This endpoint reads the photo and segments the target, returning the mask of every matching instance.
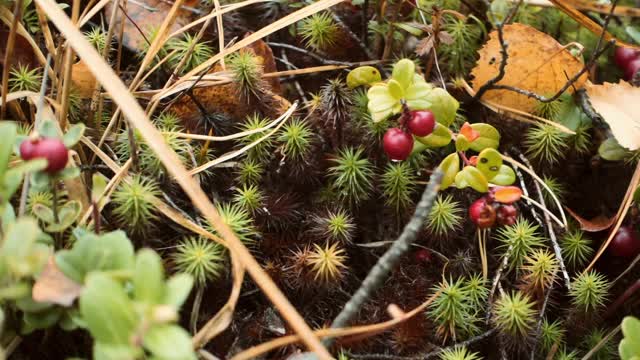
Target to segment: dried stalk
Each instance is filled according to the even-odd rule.
[[[0,104],[5,104],[0,109],[0,119],[6,119],[6,105],[7,103],[6,98],[9,91],[8,83],[9,81],[9,76],[12,64],[13,56],[12,58],[17,32],[17,25],[19,22],[22,14],[23,0],[16,0],[14,7],[13,17],[6,45],[3,65],[2,84],[2,95]]]

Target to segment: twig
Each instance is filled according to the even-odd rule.
[[[638,291],[640,290],[640,279],[638,279],[621,294],[611,305],[607,307],[607,310],[604,316],[605,319],[607,319],[613,315],[619,307],[626,303],[628,299]]]
[[[350,29],[340,18],[337,14],[336,15],[330,7],[328,10],[331,15],[336,22],[347,34],[361,49],[366,55],[368,59],[366,60],[371,60],[376,59],[376,56],[370,51],[369,47],[362,43],[357,35],[353,33]]]
[[[8,86],[9,76],[11,69],[13,57],[13,50],[17,33],[17,25],[19,22],[22,14],[23,0],[18,0],[15,2],[12,23],[10,28],[10,32],[8,36],[3,63],[2,86],[1,104],[3,104],[0,108],[0,119],[5,119],[7,103],[6,100],[9,90]]]
[[[499,283],[502,274],[507,267],[509,258],[513,249],[513,245],[510,245],[507,250],[503,258],[502,264],[496,273],[492,282],[492,286],[488,297],[486,313],[485,324],[489,323],[491,316],[491,310],[493,303],[493,299],[494,295]]]
[[[580,107],[585,115],[591,119],[594,124],[601,130],[605,133],[607,137],[612,137],[611,129],[603,120],[600,114],[598,114],[592,105],[585,89],[583,88],[575,91],[575,98],[577,103]]]
[[[327,59],[318,54],[311,51],[288,44],[283,43],[271,42],[267,42],[267,46],[268,45],[272,47],[278,47],[287,49],[301,53],[306,55],[312,58],[325,65],[350,66],[359,66],[360,62],[353,62],[339,61]]]
[[[505,70],[508,60],[508,44],[504,40],[503,28],[503,24],[501,23],[496,26],[499,41],[501,48],[501,60],[500,65],[498,69],[498,74],[494,77],[481,86],[471,100],[472,103],[480,99],[486,92],[494,87],[497,83],[503,79],[506,73]]]
[[[547,212],[543,212],[543,217],[544,215],[547,230],[554,249],[555,255],[558,260],[559,265],[564,279],[566,288],[569,290],[571,289],[571,283],[570,278],[566,269],[564,261],[562,255],[562,251],[558,243],[549,214]],[[546,208],[546,207],[542,191],[538,182],[534,181],[534,185],[538,194],[539,203]],[[528,160],[522,153],[518,152],[518,155],[521,161],[530,169],[532,169],[532,167]]]
[[[544,317],[545,312],[553,289],[553,281],[546,293],[540,312],[535,334],[535,338],[532,347],[531,356],[531,360],[535,360],[535,356],[540,337],[540,333]],[[557,270],[553,275],[554,282],[557,272]]]
[[[438,169],[432,174],[428,185],[424,191],[420,201],[417,206],[413,216],[404,228],[400,236],[378,261],[363,281],[360,287],[344,307],[340,313],[334,320],[331,326],[333,328],[341,328],[347,325],[350,320],[355,316],[364,302],[368,300],[372,292],[376,290],[384,281],[390,272],[397,264],[408,250],[411,244],[417,237],[427,216],[430,211],[439,189],[443,174],[442,170]],[[324,343],[328,346],[334,341],[327,338]]]
[[[614,336],[621,330],[621,325],[618,325],[617,327],[612,330],[593,348],[586,354],[584,356],[581,360],[588,360]]]

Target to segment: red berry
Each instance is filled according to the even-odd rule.
[[[507,226],[515,224],[517,215],[517,209],[512,205],[501,205],[497,211],[497,220],[499,224],[503,225],[507,225]]]
[[[44,158],[48,160],[48,165],[45,171],[51,174],[55,173],[65,168],[68,160],[68,150],[60,139],[52,138],[42,138],[37,144],[34,154],[34,158]]]
[[[489,204],[485,198],[481,198],[472,203],[469,209],[469,216],[472,221],[480,228],[487,228],[492,227],[495,223],[496,217],[496,213],[494,208]]]
[[[640,238],[636,230],[628,226],[621,226],[610,243],[608,248],[614,256],[620,257],[631,258],[635,257],[640,251]]]
[[[429,263],[432,259],[432,255],[430,251],[426,249],[418,249],[420,250],[416,251],[414,255],[417,262],[422,263]]]
[[[419,136],[426,136],[432,133],[434,129],[435,125],[435,116],[431,111],[427,110],[420,110],[416,111],[410,111],[411,117],[408,122],[408,127],[414,135]]]
[[[634,60],[638,58],[638,51],[630,48],[622,47],[616,47],[615,52],[614,59],[617,66],[622,69],[626,69],[629,63]]]
[[[624,68],[625,72],[625,76],[624,76],[627,81],[631,81],[637,72],[638,73],[640,70],[640,58],[636,58],[627,64],[628,65]]]
[[[393,160],[404,160],[408,158],[413,148],[413,137],[407,133],[398,128],[392,128],[387,130],[383,138],[383,148],[388,157]]]
[[[35,152],[39,143],[39,139],[25,139],[20,145],[19,149],[21,158],[24,160],[30,160],[34,158],[35,154]]]

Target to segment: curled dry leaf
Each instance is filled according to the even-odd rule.
[[[638,104],[640,104],[640,88],[634,87],[622,80],[619,84],[605,83],[601,85],[595,85],[591,83],[587,83],[585,87],[592,106],[609,126],[614,136],[620,145],[630,150],[635,150],[640,148],[640,116],[638,113]]]
[[[529,26],[522,24],[517,23],[504,26],[504,39],[508,46],[508,60],[505,70],[505,77],[497,84],[507,85],[534,92],[540,95],[553,95],[563,87],[567,81],[567,77],[571,77],[582,69],[585,65],[552,37]],[[480,58],[472,72],[473,78],[473,89],[477,92],[480,87],[498,74],[502,56],[497,31],[490,33],[490,38],[479,52]],[[482,98],[504,106],[531,113],[535,110],[536,100],[509,90],[488,90]],[[575,84],[575,88],[581,88],[589,76],[585,73]]]
[[[605,230],[611,227],[615,222],[618,216],[615,216],[608,218],[602,215],[597,216],[590,220],[588,220],[580,216],[568,207],[565,207],[568,213],[580,224],[580,228],[585,231],[590,232],[597,232]]]
[[[123,45],[133,51],[141,51],[147,47],[144,36],[146,36],[148,41],[153,41],[148,37],[153,30],[159,28],[165,20],[172,7],[172,2],[160,0],[141,0],[127,3],[126,12],[129,18],[125,17],[120,10],[116,16],[115,29],[119,29],[113,33],[118,35],[122,20],[124,22]],[[187,10],[182,9],[178,11],[177,18],[168,32],[175,31],[188,24],[192,13]],[[112,11],[112,7],[119,2],[109,2],[104,11],[107,17]],[[192,7],[198,7],[198,1],[192,0],[188,0],[182,5]],[[143,37],[138,28],[145,32]],[[132,22],[135,22],[135,26]]]
[[[40,276],[36,281],[32,289],[32,297],[35,302],[45,302],[52,303],[67,307],[72,305],[75,299],[79,297],[82,291],[82,285],[70,279],[62,273],[56,264],[53,256],[50,256],[48,261]]]
[[[80,60],[72,66],[72,80],[74,85],[74,89],[78,92],[79,96],[83,98],[91,98],[96,85],[96,79],[90,71],[84,61]]]

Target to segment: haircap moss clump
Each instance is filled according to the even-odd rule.
[[[225,247],[211,240],[197,237],[187,237],[180,242],[175,250],[171,255],[175,267],[178,272],[186,273],[191,275],[199,286],[203,286],[208,282],[218,279],[222,275],[225,268],[226,261],[225,256]]]
[[[308,47],[321,51],[325,51],[331,48],[335,45],[339,35],[340,29],[338,25],[329,12],[324,12],[320,13],[317,13],[301,21],[299,28],[300,34]]]
[[[480,354],[469,351],[466,347],[462,346],[457,346],[453,348],[448,348],[443,351],[439,354],[439,359],[442,360],[481,360]]]
[[[598,310],[603,306],[604,306],[609,296],[609,291],[611,284],[604,275],[598,273],[594,270],[583,273],[574,278],[569,294],[572,298],[572,304],[579,310],[585,313]]]
[[[475,274],[470,277],[464,282],[464,287],[466,291],[473,306],[475,306],[479,308],[484,306],[487,300],[489,294],[489,290],[487,287],[487,281],[483,278],[481,274]]]
[[[356,227],[356,224],[353,218],[348,212],[343,209],[339,209],[336,211],[327,210],[323,215],[313,215],[311,221],[311,234],[315,237],[332,242],[351,243],[353,239]]]
[[[241,184],[248,185],[254,185],[260,182],[264,173],[264,169],[263,165],[259,162],[255,160],[251,159],[246,159],[239,163],[236,172],[236,178]]]
[[[567,194],[567,190],[565,185],[559,182],[557,178],[551,177],[545,175],[542,179],[544,183],[553,193],[560,202],[562,202]],[[555,200],[553,198],[550,193],[546,188],[542,188],[542,194],[544,199],[547,206],[556,206]]]
[[[257,56],[251,51],[245,50],[241,50],[231,55],[227,61],[227,66],[233,77],[234,82],[238,88],[241,96],[246,101],[253,97],[259,97],[264,87],[264,83],[262,77],[263,68]]]
[[[445,340],[451,338],[454,340],[474,334],[479,330],[476,323],[478,321],[477,312],[467,289],[464,285],[464,281],[460,278],[454,281],[444,279],[438,286],[433,289],[434,292],[440,291],[440,293],[435,299],[427,311],[427,315],[434,323],[437,327],[437,335]]]
[[[26,209],[27,213],[33,213],[33,207],[36,205],[42,205],[46,207],[51,207],[53,203],[53,196],[51,192],[47,191],[30,191],[27,196]]]
[[[539,233],[539,226],[533,224],[524,218],[519,217],[515,224],[498,229],[497,240],[501,243],[500,248],[506,253],[511,248],[509,256],[509,264],[512,269],[520,267],[524,261],[526,255],[531,252],[534,248],[543,246],[543,238]]]
[[[588,333],[582,340],[581,347],[585,353],[593,349],[602,342],[604,343],[599,348],[592,356],[591,359],[598,360],[612,360],[620,358],[618,354],[614,340],[614,337],[609,337],[606,341],[605,338],[608,332],[605,329],[595,328]]]
[[[94,48],[95,48],[101,55],[107,46],[107,32],[100,27],[94,26],[90,30],[83,33],[85,37]],[[108,45],[111,47],[111,44]]]
[[[521,268],[523,274],[522,278],[523,282],[523,288],[526,292],[536,294],[541,294],[552,285],[556,277],[556,274],[559,269],[558,261],[552,253],[545,249],[535,249],[530,254],[525,256],[524,263]]]
[[[246,185],[246,184],[241,187],[236,189],[236,192],[233,199],[233,202],[249,212],[252,213],[259,209],[263,205],[264,195],[262,191],[255,185]]]
[[[549,351],[556,343],[560,346],[564,344],[566,332],[561,321],[557,320],[550,322],[545,318],[541,324],[540,333],[540,342],[545,353]]]
[[[247,159],[260,163],[266,163],[273,156],[274,140],[272,137],[268,137],[248,150],[246,153]],[[269,120],[261,117],[257,114],[253,114],[255,115],[247,117],[246,121],[240,128],[241,131],[252,131],[263,128],[269,124]],[[258,132],[243,137],[239,140],[240,146],[246,146],[256,141],[265,136],[265,132]]]
[[[26,91],[38,92],[41,86],[42,78],[41,69],[39,68],[29,69],[29,67],[25,65],[19,64],[18,66],[11,69],[9,79],[9,89],[11,92]]]
[[[145,234],[149,227],[149,223],[157,218],[153,202],[161,195],[161,191],[153,181],[138,175],[132,178],[130,182],[123,182],[114,192],[112,198],[112,204],[115,206],[113,210],[115,217],[119,223],[130,228],[134,233]]]
[[[283,126],[283,127],[277,140],[283,144],[283,153],[285,156],[293,161],[300,161],[310,153],[313,137],[313,133],[309,125],[304,121],[300,119],[295,119]]]
[[[341,199],[357,204],[369,198],[373,188],[373,166],[369,160],[364,154],[364,149],[348,147],[339,151],[338,155],[332,161],[335,165],[327,170],[333,187]]]
[[[453,200],[452,195],[438,195],[427,217],[427,229],[433,234],[439,237],[444,237],[454,232],[459,229],[462,223],[462,216],[463,210],[459,202]]]
[[[197,41],[196,36],[186,33],[183,38],[172,38],[166,43],[167,51],[174,54],[169,57],[168,62],[172,69],[176,67],[180,62],[184,62],[180,73],[185,73],[193,69],[213,56],[213,49],[207,42],[201,41]]]
[[[216,203],[216,208],[220,216],[221,220],[231,228],[240,241],[246,245],[251,245],[255,243],[259,234],[254,224],[253,220],[250,216],[248,211],[237,204],[223,203]],[[206,229],[213,233],[217,233],[210,224],[207,224]]]
[[[395,163],[389,163],[386,167],[382,176],[382,194],[385,199],[385,203],[389,206],[393,207],[397,213],[406,208],[414,202],[411,195],[415,192],[416,188],[415,184],[416,178],[414,171],[407,162],[397,162]]]
[[[502,334],[514,340],[526,341],[534,328],[536,321],[534,304],[528,296],[518,291],[504,294],[496,301],[494,309],[494,322]]]
[[[539,161],[552,165],[557,163],[564,158],[569,149],[567,135],[555,126],[544,124],[540,124],[531,127],[527,130],[523,144],[526,148],[527,154]]]
[[[310,252],[306,260],[308,266],[310,266],[310,271],[313,276],[313,280],[318,282],[322,285],[334,284],[340,282],[344,277],[347,267],[346,262],[348,258],[344,249],[339,246],[338,243],[332,243],[328,242],[323,246],[314,243],[313,249]]]
[[[564,234],[560,241],[560,245],[562,250],[562,254],[567,263],[576,268],[582,266],[590,259],[594,252],[592,246],[592,240],[588,238],[584,232],[580,230],[572,230],[574,231],[569,231]]]

